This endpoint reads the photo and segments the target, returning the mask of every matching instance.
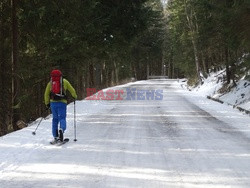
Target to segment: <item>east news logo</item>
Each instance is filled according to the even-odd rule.
[[[110,89],[97,91],[97,89],[95,88],[87,88],[87,96],[86,100],[163,100],[163,90],[144,90],[133,88],[126,88],[125,90],[119,89],[121,90]]]

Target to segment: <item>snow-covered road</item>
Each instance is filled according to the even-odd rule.
[[[77,142],[73,142],[73,104],[68,105],[68,129],[66,134],[71,139],[69,143],[59,147],[47,144],[51,138],[50,128],[51,118],[43,121],[38,130],[36,136],[32,136],[31,132],[35,129],[36,124],[27,128],[0,138],[0,187],[9,188],[23,187],[27,188],[32,187],[65,187],[78,188],[87,187],[94,188],[115,187],[119,188],[144,187],[188,187],[192,188],[199,187],[250,187],[250,117],[239,112],[231,107],[217,103],[182,89],[177,81],[169,80],[153,80],[132,83],[114,88],[119,90],[129,88],[136,88],[136,91],[143,90],[163,90],[163,100],[143,100],[143,94],[139,94],[138,100],[82,101],[77,101]]]

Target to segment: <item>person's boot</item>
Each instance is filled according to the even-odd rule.
[[[63,130],[61,129],[59,129],[59,139],[62,143],[63,141]]]
[[[50,140],[50,144],[53,144],[51,145],[57,144],[57,143],[59,139],[60,138],[56,137],[51,141]]]

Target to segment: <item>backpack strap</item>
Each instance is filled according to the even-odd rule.
[[[60,77],[60,95],[63,96],[63,88],[64,90],[63,85],[63,79],[61,75]]]

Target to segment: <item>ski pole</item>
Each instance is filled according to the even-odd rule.
[[[34,131],[31,133],[34,135],[36,135],[36,132],[43,119],[46,119],[43,117],[41,117],[41,119],[38,124]],[[46,111],[50,109],[48,109],[44,112],[48,112]],[[43,115],[44,117],[44,114]]]
[[[33,135],[36,135],[36,131],[38,128],[40,124],[44,118],[42,116],[41,119],[38,124],[35,130],[35,131],[32,132]]]
[[[74,137],[75,135],[74,141],[76,142],[77,141],[76,136],[76,110],[75,99],[74,102]]]

